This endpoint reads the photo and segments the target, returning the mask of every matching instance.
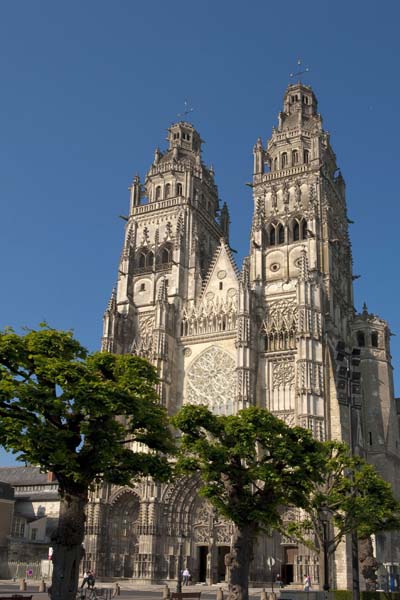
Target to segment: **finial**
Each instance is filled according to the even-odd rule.
[[[189,114],[194,111],[194,107],[190,107],[188,100],[185,100],[184,103],[184,107],[185,107],[183,112],[176,115],[179,117],[185,117]]]
[[[165,277],[162,278],[158,293],[158,302],[163,303],[164,303],[168,302],[167,285]]]
[[[108,301],[107,311],[114,311],[116,307],[116,288],[114,287],[112,291],[112,293],[109,302]]]
[[[159,148],[157,147],[155,150],[154,164],[158,164],[159,161],[162,155]]]
[[[298,82],[301,83],[301,75],[302,75],[309,72],[310,71],[309,67],[305,67],[302,71],[301,69],[302,61],[300,58],[297,60],[297,64],[299,69],[297,72],[290,73],[290,78],[293,78],[299,76],[299,78]]]
[[[308,280],[309,276],[309,267],[308,263],[307,252],[305,246],[303,245],[301,249],[300,263],[299,268],[300,271],[299,278],[300,279],[304,281]]]
[[[362,314],[366,316],[367,314],[368,316],[368,310],[365,300],[363,304]]]

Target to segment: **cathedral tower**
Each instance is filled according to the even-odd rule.
[[[217,414],[231,414],[252,404],[267,408],[289,424],[309,428],[317,439],[343,439],[373,463],[389,481],[394,482],[400,465],[399,434],[393,390],[388,324],[365,309],[358,315],[353,306],[353,277],[344,181],[317,108],[317,98],[310,87],[297,82],[287,88],[276,128],[265,145],[260,138],[255,144],[253,181],[254,211],[250,237],[250,251],[239,272],[229,246],[230,217],[226,202],[220,209],[213,169],[204,164],[201,154],[202,139],[192,125],[182,121],[169,127],[166,151],[157,150],[145,179],[135,176],[130,189],[130,207],[118,272],[118,282],[105,312],[102,349],[116,353],[134,353],[148,358],[159,370],[159,397],[171,415],[185,403],[204,404]],[[133,490],[108,486],[99,491],[88,510],[87,560],[99,575],[132,577],[146,581],[165,581],[176,577],[180,549],[195,580],[215,583],[225,577],[224,555],[230,550],[232,525],[223,519],[197,494],[197,480],[183,480],[164,485],[145,480]],[[265,556],[274,556],[280,561],[282,577],[286,582],[301,582],[306,572],[318,583],[319,573],[318,559],[310,550],[286,538],[260,538],[250,572],[253,582],[265,577]],[[337,551],[333,585],[346,588],[351,578],[350,550],[346,542]],[[394,536],[377,536],[378,559],[385,563],[400,561],[399,548]],[[292,511],[286,519],[300,518]]]

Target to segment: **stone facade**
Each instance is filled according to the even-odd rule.
[[[118,273],[118,282],[104,315],[103,350],[120,353],[134,353],[149,359],[159,369],[159,397],[171,415],[185,403],[205,404],[217,414],[231,414],[252,404],[267,408],[288,423],[309,428],[317,439],[343,439],[376,466],[400,494],[398,472],[400,461],[398,412],[394,401],[388,324],[365,309],[358,315],[353,306],[352,261],[343,177],[338,169],[328,133],[324,131],[312,88],[299,83],[288,87],[278,123],[265,147],[260,139],[255,143],[253,184],[254,212],[250,235],[250,250],[239,272],[229,246],[229,213],[226,204],[220,207],[213,169],[202,163],[201,138],[191,124],[182,121],[169,127],[167,151],[156,150],[152,164],[143,182],[136,175],[130,189],[130,207]],[[176,579],[180,553],[196,581],[218,582],[226,576],[224,559],[231,546],[232,526],[198,496],[198,480],[186,479],[163,485],[144,479],[132,489],[101,485],[92,495],[88,510],[85,567],[93,568],[100,577],[124,577],[156,582]],[[306,572],[317,582],[319,575],[318,558],[291,540],[277,536],[259,540],[251,570],[252,581],[267,581],[266,556],[275,557],[275,571],[287,582],[301,582]],[[339,547],[331,572],[335,588],[350,588],[350,546],[346,541]],[[400,562],[400,545],[397,533],[376,536],[377,559],[385,564]],[[301,518],[295,510],[284,515],[287,520]]]

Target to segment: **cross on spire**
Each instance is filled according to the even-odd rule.
[[[179,117],[185,117],[189,114],[194,111],[194,107],[190,107],[189,103],[186,99],[184,102],[184,106],[185,108],[183,112],[176,115]]]
[[[299,69],[297,72],[290,73],[290,78],[293,78],[299,76],[299,83],[301,83],[301,75],[302,75],[309,72],[310,71],[309,67],[304,67],[303,70],[301,69],[302,65],[302,61],[300,58],[297,60],[297,64]]]

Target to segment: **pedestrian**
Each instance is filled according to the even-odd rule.
[[[87,580],[88,587],[89,589],[93,589],[95,585],[95,574],[91,571],[89,571],[88,574],[88,582]]]
[[[305,592],[309,592],[311,588],[311,578],[309,574],[305,576],[304,581],[304,590]]]
[[[183,572],[182,574],[183,578],[183,585],[189,585],[190,580],[191,576],[189,571],[187,567],[186,567]]]
[[[83,589],[86,583],[87,585],[88,581],[88,573],[86,570],[83,575],[83,580],[81,585],[81,589]]]
[[[283,582],[279,573],[278,575],[277,573],[276,578],[276,584],[280,587],[278,588],[283,588]]]

